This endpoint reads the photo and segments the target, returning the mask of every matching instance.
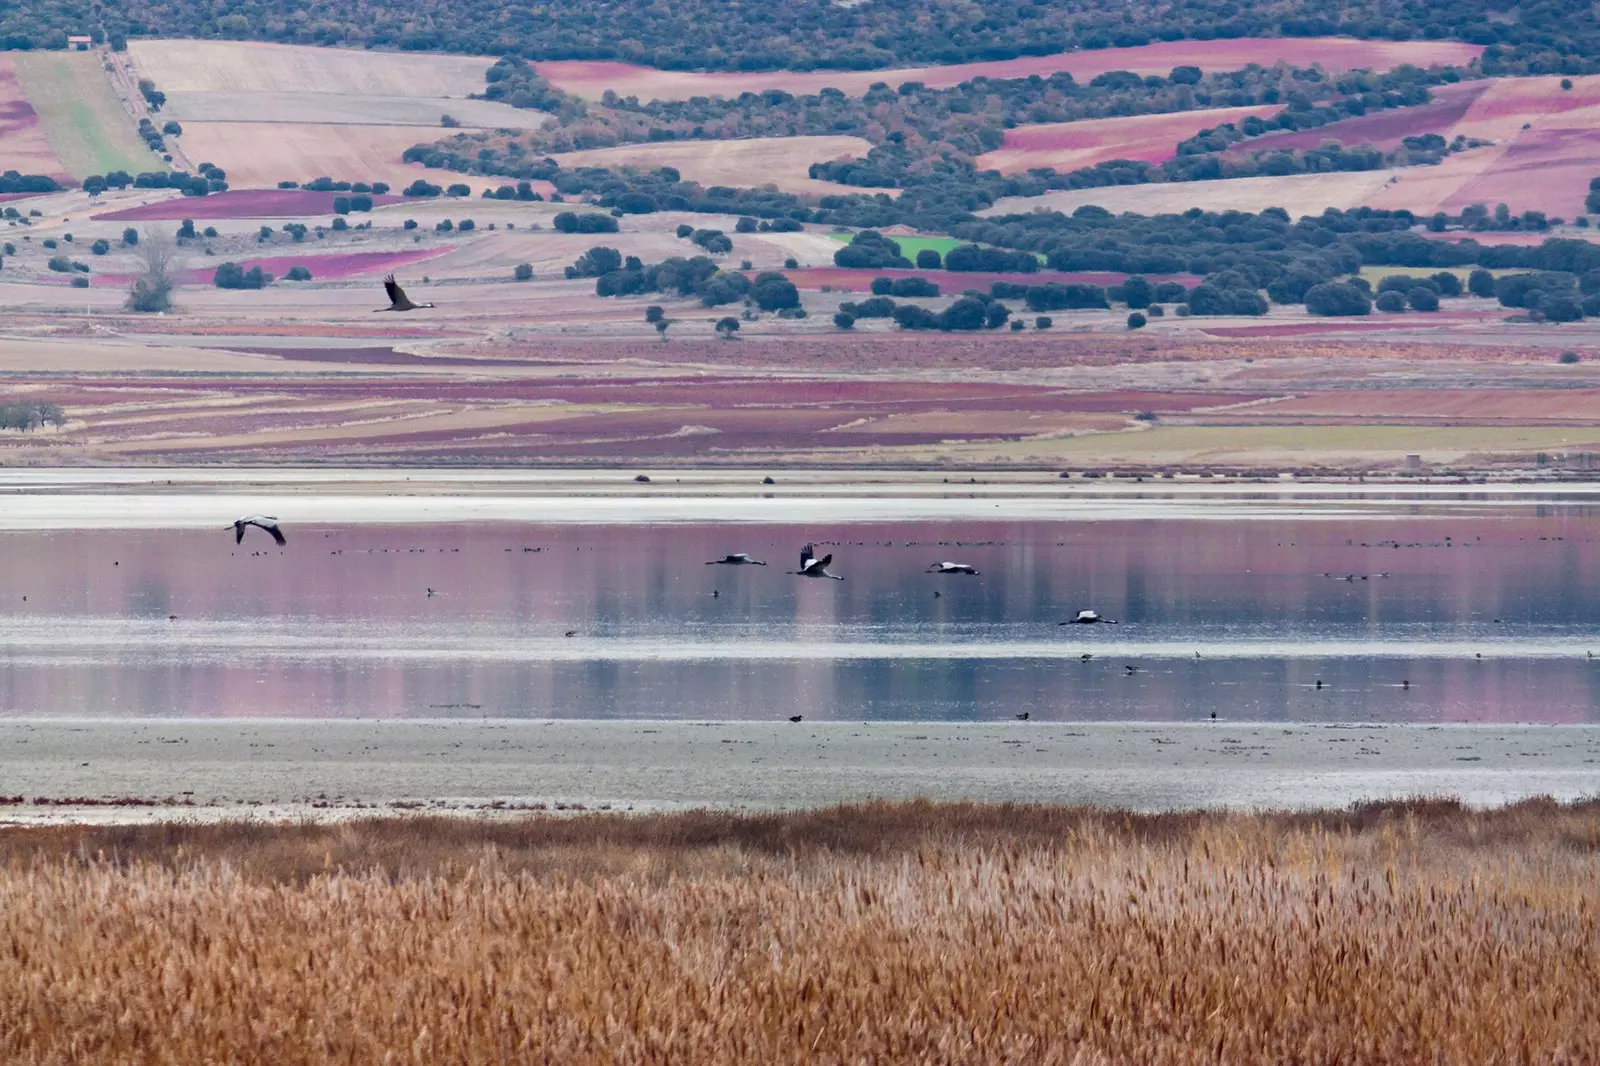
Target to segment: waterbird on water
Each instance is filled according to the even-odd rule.
[[[754,559],[746,553],[732,553],[720,559],[708,561],[706,565],[752,565],[767,566],[765,562]]]
[[[1023,712],[1014,716],[1018,720],[1026,721],[1030,719],[1031,712]]]
[[[1098,623],[1109,624],[1119,624],[1116,620],[1107,619],[1100,616],[1093,610],[1080,610],[1074,618],[1058,623],[1058,625],[1075,624],[1094,624]]]
[[[826,568],[832,561],[832,553],[819,558],[814,557],[814,552],[812,543],[807,543],[803,548],[800,555],[800,569],[791,573],[801,576],[816,578],[829,578],[839,580],[844,580],[840,576],[829,573]]]
[[[980,573],[972,566],[968,564],[945,561],[931,564],[925,572],[941,574],[963,574],[976,576]]]
[[[236,544],[241,543],[247,526],[255,526],[269,533],[280,547],[286,543],[286,539],[279,527],[277,519],[273,516],[251,515],[236,519],[231,525],[236,535]]]
[[[789,721],[793,723],[800,723],[803,719],[803,715],[796,714],[789,717]]]
[[[391,306],[384,308],[375,309],[373,313],[380,313],[386,311],[394,311],[398,312],[435,307],[433,303],[416,304],[409,299],[401,286],[397,282],[392,273],[385,277],[383,283],[385,290],[391,301]]]

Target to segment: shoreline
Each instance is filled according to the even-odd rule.
[[[1600,795],[1600,725],[1285,724],[1268,722],[1164,723],[927,723],[527,720],[132,720],[23,718],[0,721],[0,826],[75,823],[124,824],[163,821],[334,821],[409,813],[506,817],[541,811],[799,810],[875,799],[1102,806],[1132,811],[1329,809],[1366,801],[1449,795],[1472,807],[1491,807],[1540,796],[1569,801]]]
[[[980,472],[959,475],[909,471],[778,471],[666,470],[644,467],[637,473],[563,469],[265,468],[0,468],[0,531],[209,528],[237,513],[269,512],[288,525],[314,523],[379,525],[464,523],[591,524],[739,523],[764,524],[944,521],[1082,521],[1144,519],[1297,520],[1416,517],[1420,507],[1437,516],[1503,515],[1518,507],[1600,505],[1600,481],[1478,484],[1309,480],[1280,475],[1263,480],[1062,478],[1050,473]]]

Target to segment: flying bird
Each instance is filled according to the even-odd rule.
[[[393,274],[389,274],[384,279],[384,287],[391,302],[390,307],[375,309],[375,313],[386,311],[395,311],[400,312],[435,307],[433,303],[416,304],[409,299],[402,288],[397,282]]]
[[[978,575],[976,568],[968,564],[945,561],[931,564],[925,573]]]
[[[247,526],[257,526],[271,535],[278,545],[282,546],[286,543],[286,539],[279,527],[276,518],[272,516],[252,515],[236,519],[231,525],[236,535],[236,544],[241,543]]]
[[[731,553],[720,559],[708,561],[706,565],[755,565],[766,566],[765,562],[754,559],[746,553]]]
[[[837,580],[844,580],[841,576],[832,574],[825,569],[832,561],[832,553],[819,558],[814,557],[813,544],[807,543],[803,548],[800,555],[800,569],[791,573],[801,576],[816,578],[829,578]]]
[[[1116,620],[1107,619],[1100,616],[1093,610],[1084,609],[1079,611],[1075,617],[1069,620],[1058,623],[1058,625],[1077,624],[1119,624]]]

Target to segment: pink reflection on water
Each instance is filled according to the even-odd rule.
[[[870,524],[811,529],[764,526],[585,527],[494,524],[290,528],[284,550],[255,530],[237,547],[230,531],[193,531],[13,533],[0,537],[11,577],[0,601],[0,713],[372,716],[462,715],[764,717],[794,709],[813,717],[1007,717],[1019,708],[1043,718],[1227,718],[1582,722],[1593,719],[1600,668],[1574,649],[1600,630],[1585,591],[1597,574],[1597,519],[1568,511],[1552,517],[1339,521]],[[941,646],[985,641],[1047,646],[1052,652],[986,661],[942,655]],[[912,642],[932,650],[907,660],[829,658],[829,645]],[[843,582],[809,581],[789,574],[806,539],[833,555]],[[1320,656],[1322,640],[1417,643],[1413,656]],[[1121,627],[1056,627],[1083,606],[1124,621]],[[925,575],[928,564],[945,560],[974,564],[981,577]],[[768,567],[705,566],[706,561],[743,550]],[[1527,658],[1528,642],[1556,640],[1565,651]],[[738,659],[738,649],[765,641],[771,658]],[[1261,646],[1249,657],[1217,650],[1242,641]],[[1089,665],[1076,661],[1077,649],[1102,651]],[[687,644],[701,650],[685,661],[670,656]]]

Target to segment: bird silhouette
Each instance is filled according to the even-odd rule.
[[[1100,617],[1096,611],[1086,609],[1079,611],[1074,618],[1058,623],[1058,625],[1077,624],[1118,624],[1118,621]]]
[[[962,574],[975,576],[979,574],[975,567],[968,564],[945,561],[931,564],[925,572],[940,574]]]
[[[389,311],[401,312],[434,307],[433,302],[418,304],[411,301],[397,282],[392,272],[384,278],[383,284],[391,303],[389,307],[375,309],[374,313]]]
[[[722,558],[708,561],[706,565],[750,565],[767,566],[765,562],[754,559],[746,553],[732,553]]]
[[[803,715],[797,714],[795,715],[789,716],[789,721],[793,723],[800,723],[803,719]]]
[[[792,574],[813,578],[829,578],[843,581],[842,577],[828,572],[826,568],[832,561],[832,553],[819,558],[814,557],[813,544],[807,543],[803,548],[800,555],[800,568]]]
[[[1031,712],[1023,712],[1013,716],[1019,720],[1026,721],[1030,719]]]
[[[251,515],[236,519],[231,525],[236,535],[236,544],[241,543],[247,526],[255,526],[262,529],[270,534],[279,546],[286,544],[286,538],[280,529],[276,518],[272,516]]]

